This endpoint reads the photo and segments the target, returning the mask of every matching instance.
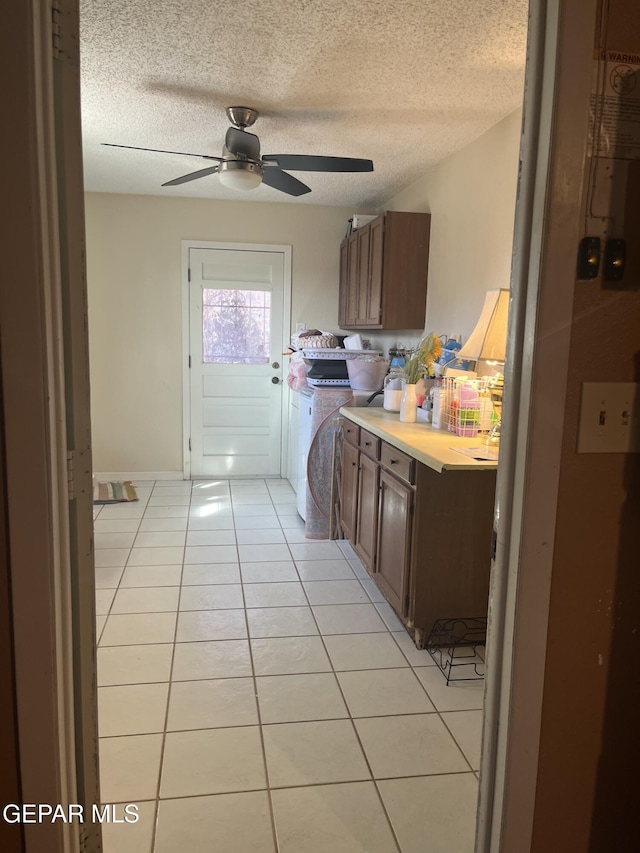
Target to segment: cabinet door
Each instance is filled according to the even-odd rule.
[[[371,326],[382,325],[382,292],[383,270],[384,222],[384,217],[380,217],[370,223],[369,256],[369,276],[366,312],[366,325]]]
[[[378,463],[360,452],[359,459],[358,494],[357,517],[354,546],[355,549],[368,571],[373,574],[375,570],[375,553],[377,526],[378,504],[378,483],[379,467]]]
[[[357,264],[358,294],[356,324],[366,324],[368,314],[369,288],[369,242],[370,230],[368,225],[357,230],[357,254],[358,260]]]
[[[376,582],[398,614],[402,616],[406,616],[408,604],[408,584],[409,576],[413,491],[383,470],[380,475],[379,506],[377,541]]]
[[[383,285],[382,290],[382,321],[384,329],[399,329],[412,328],[415,324],[422,325],[422,319],[425,315],[428,269],[430,222],[430,214],[387,211],[384,217]]]
[[[346,538],[353,541],[356,527],[356,519],[358,472],[358,449],[353,444],[343,440],[341,450],[340,512],[341,527]]]
[[[345,326],[347,321],[348,280],[348,240],[346,239],[341,243],[340,250],[339,285],[339,304],[338,323],[340,327]]]
[[[347,245],[347,284],[346,307],[346,320],[344,326],[351,327],[355,326],[358,306],[358,259],[357,246],[358,232],[354,232],[348,240]]]

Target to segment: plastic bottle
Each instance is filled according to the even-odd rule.
[[[392,368],[387,375],[384,382],[383,404],[384,410],[399,412],[403,391],[403,370]]]
[[[444,397],[444,391],[441,378],[437,382],[432,388],[430,392],[432,403],[432,415],[431,420],[433,428],[440,429],[445,427],[444,419],[444,406],[445,402]]]

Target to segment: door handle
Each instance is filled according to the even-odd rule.
[[[273,378],[272,376],[271,382],[274,384],[279,384],[280,382],[280,381],[279,377],[275,376]]]
[[[277,361],[274,361],[272,364],[272,368],[277,369],[281,366],[280,365]]]

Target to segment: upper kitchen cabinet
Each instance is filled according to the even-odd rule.
[[[425,316],[431,215],[424,213],[409,213],[388,211],[355,232],[342,242],[340,249],[340,281],[339,326],[343,328],[393,330],[423,328]]]

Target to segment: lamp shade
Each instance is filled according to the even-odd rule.
[[[509,289],[496,289],[487,291],[482,311],[474,329],[467,341],[457,354],[457,359],[474,360],[505,362],[509,293]]]

